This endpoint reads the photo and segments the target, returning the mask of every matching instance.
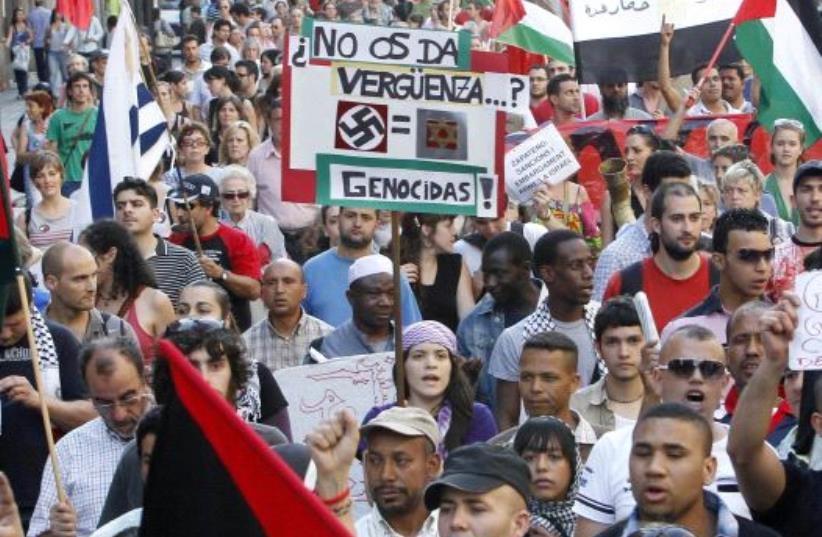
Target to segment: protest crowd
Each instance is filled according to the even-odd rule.
[[[10,57],[0,61],[0,88],[15,88],[26,109],[5,141],[0,263],[17,272],[0,295],[0,537],[154,535],[322,535],[301,525],[326,521],[338,534],[365,537],[663,537],[811,537],[822,533],[822,373],[819,339],[822,241],[822,103],[815,86],[790,93],[806,106],[780,109],[769,79],[745,53],[744,38],[759,3],[795,14],[797,32],[809,29],[806,76],[822,80],[822,2],[791,0],[737,2],[708,46],[709,57],[738,7],[736,47],[728,43],[716,61],[684,54],[696,34],[667,15],[633,48],[597,68],[519,43],[513,21],[579,25],[574,8],[591,20],[644,15],[649,2],[489,0],[188,0],[158,3],[147,26],[135,23],[127,1],[32,1],[14,9],[1,29]],[[365,30],[459,35],[472,59],[502,57],[524,85],[522,112],[493,110],[488,125],[416,114],[414,124],[434,121],[441,136],[415,183],[350,172],[341,189],[353,197],[417,196],[429,204],[323,203],[321,182],[323,155],[317,155],[317,198],[289,174],[298,167],[298,141],[336,132],[330,148],[394,153],[395,147],[366,146],[344,122],[365,117],[355,107],[325,118],[297,74],[307,35],[350,22]],[[465,141],[484,139],[515,156],[501,183],[440,184],[443,156]],[[255,490],[251,452],[289,473],[291,492]],[[551,129],[562,149],[549,160],[517,146]],[[112,112],[125,95],[112,71],[137,73],[137,102]],[[99,187],[95,177],[127,158],[135,150],[141,165]],[[342,62],[340,92],[376,87]],[[259,494],[283,526],[273,533],[250,498]],[[283,497],[304,498],[314,516],[284,511]],[[433,86],[386,98],[433,101]],[[405,128],[396,114],[373,128],[394,134]],[[388,85],[391,67],[377,66],[372,79]],[[472,102],[438,87],[453,108]],[[318,410],[304,393],[326,397]],[[508,170],[524,178],[514,188]],[[139,123],[155,113],[153,129]]]

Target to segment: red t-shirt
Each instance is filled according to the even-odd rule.
[[[537,124],[540,125],[545,122],[551,120],[554,112],[553,107],[549,99],[546,99],[535,107],[534,106],[530,107],[532,113]]]
[[[693,275],[686,279],[677,280],[670,277],[660,270],[652,256],[641,260],[642,289],[647,295],[652,313],[657,329],[661,333],[668,323],[689,309],[701,302],[710,290],[711,286],[710,275],[710,261],[708,257],[700,254],[700,267]],[[611,277],[604,293],[604,301],[621,293],[623,275],[633,267],[629,266]]]

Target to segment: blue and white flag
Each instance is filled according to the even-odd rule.
[[[76,195],[82,215],[89,222],[115,215],[111,191],[125,176],[138,177],[148,180],[170,143],[165,116],[143,81],[140,61],[139,36],[129,4],[124,0],[121,5],[121,12],[112,39],[97,122],[85,169],[84,180]]]

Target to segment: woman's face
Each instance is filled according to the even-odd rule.
[[[337,10],[336,5],[332,2],[327,2],[324,7],[323,10],[328,20],[336,20],[337,16]]]
[[[14,20],[16,23],[20,23],[25,22],[26,18],[25,12],[21,9],[19,9],[19,8],[15,10],[14,16]]]
[[[162,102],[171,102],[171,87],[167,84],[157,84],[157,90],[158,100]]]
[[[339,228],[339,221],[340,207],[336,206],[330,206],[327,211],[323,225],[323,227],[325,234],[329,239],[331,247],[336,246],[339,244],[340,233]]]
[[[219,321],[225,321],[225,314],[219,305],[215,291],[209,288],[202,286],[185,287],[181,292],[178,303],[177,314],[178,319],[188,318],[195,319],[211,319]]]
[[[34,185],[44,198],[53,198],[61,195],[61,190],[63,179],[61,172],[56,166],[47,163],[34,178]]]
[[[626,138],[625,152],[626,168],[626,172],[628,176],[632,181],[638,178],[642,172],[647,158],[653,153],[653,149],[648,145],[646,140],[641,134],[633,134]]]
[[[722,180],[727,170],[734,162],[728,157],[724,156],[717,156],[713,158],[712,164],[717,185],[721,187]]]
[[[225,209],[230,215],[235,216],[242,217],[249,208],[251,200],[248,186],[244,180],[239,178],[231,178],[223,181],[221,189],[222,204]]]
[[[268,56],[261,56],[260,63],[262,74],[267,77],[271,74],[271,71],[274,66],[270,60]]]
[[[797,165],[799,157],[801,156],[803,149],[800,139],[800,134],[793,130],[783,129],[779,129],[772,139],[771,146],[772,155],[776,164],[782,166],[792,166]]]
[[[188,94],[188,79],[184,79],[179,82],[173,85],[174,92],[179,98],[184,99]]]
[[[565,499],[572,480],[572,470],[570,462],[563,454],[558,442],[554,440],[549,443],[545,451],[537,451],[529,449],[524,450],[521,456],[529,466],[531,473],[532,494],[540,501],[556,501]]]
[[[740,208],[753,209],[758,206],[760,194],[759,190],[752,187],[748,181],[743,180],[731,181],[724,181],[722,189],[722,197],[724,206],[728,209],[736,209]]]
[[[456,234],[454,227],[454,221],[450,219],[446,219],[438,222],[432,231],[429,226],[424,226],[429,232],[428,237],[432,247],[439,253],[449,253],[453,252],[453,246]]]
[[[43,113],[44,109],[36,101],[32,100],[26,100],[26,111],[28,116],[30,120],[35,121],[43,119]]]
[[[444,395],[450,381],[452,365],[449,351],[441,345],[432,343],[421,343],[409,349],[408,356],[405,362],[406,377],[410,393],[423,400],[429,401],[434,400],[441,400]]]
[[[717,208],[711,197],[704,189],[700,189],[699,194],[702,205],[702,231],[706,232],[710,232],[717,217]]]
[[[800,409],[801,395],[803,384],[803,371],[799,370],[789,370],[785,372],[784,388],[785,397],[790,406],[791,410],[795,416],[799,417]]]
[[[236,121],[240,120],[240,114],[233,102],[226,102],[220,109],[218,112],[218,120],[221,127],[224,128]]]
[[[229,163],[244,163],[246,160],[250,151],[250,143],[248,134],[246,130],[239,128],[241,129],[235,129],[230,136],[226,138],[225,142],[227,145],[227,152],[229,160]]]
[[[255,61],[260,58],[260,52],[261,52],[259,47],[252,45],[243,47],[243,59],[248,60]]]

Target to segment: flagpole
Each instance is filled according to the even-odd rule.
[[[64,503],[67,497],[64,488],[57,458],[50,417],[46,401],[46,393],[41,371],[39,353],[32,326],[30,309],[24,275],[18,269],[17,282],[22,308],[26,321],[27,338],[29,344],[36,387],[40,401],[40,411],[43,423],[50,459],[59,501]]]
[[[402,346],[402,322],[400,264],[400,232],[399,213],[396,211],[391,211],[392,251],[393,275],[394,297],[394,343],[395,361],[397,376],[397,406],[405,406],[405,379],[404,364]]]
[[[704,70],[702,75],[694,87],[700,91],[709,73],[714,67],[718,60],[719,56],[726,45],[735,27],[733,19],[729,24],[712,56]],[[689,94],[687,98],[685,108],[687,109],[694,105],[695,99],[693,95]]]

